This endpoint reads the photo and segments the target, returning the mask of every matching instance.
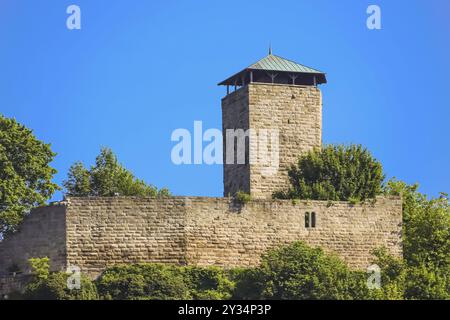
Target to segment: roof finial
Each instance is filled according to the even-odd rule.
[[[272,55],[272,46],[270,42],[269,45],[269,55]]]

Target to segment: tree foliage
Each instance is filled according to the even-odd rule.
[[[359,145],[342,146],[344,145],[334,146],[330,145],[320,149],[316,149],[299,158],[297,165],[292,166],[289,171],[289,175],[291,186],[287,191],[281,191],[274,194],[274,198],[289,199],[311,199],[315,200],[354,201],[361,201],[367,199],[371,199],[382,192],[382,185],[384,178],[382,167],[380,163],[371,154],[368,150]]]
[[[143,180],[138,179],[128,170],[121,165],[112,150],[108,148],[102,148],[100,154],[96,157],[95,165],[88,169],[80,162],[73,164],[69,170],[68,177],[63,183],[67,196],[77,196],[81,197],[86,196],[113,196],[117,195],[126,196],[154,197],[161,196],[169,196],[170,194],[167,189],[158,190],[155,186],[146,184]]]
[[[80,275],[80,288],[69,289],[67,284],[70,274],[62,272],[50,272],[49,263],[49,259],[45,257],[46,258],[33,258],[29,260],[32,270],[32,280],[27,285],[24,294],[20,298],[28,300],[93,300],[98,299],[97,291],[94,283],[84,275]]]
[[[223,269],[216,267],[193,267],[175,266],[147,263],[142,264],[122,265],[111,267],[105,270],[96,282],[100,296],[104,299],[123,300],[170,300],[189,299],[216,300],[229,299],[232,295],[234,284],[228,277],[228,273]]]
[[[428,198],[418,191],[418,185],[409,185],[400,181],[392,180],[387,183],[385,190],[386,195],[401,195],[403,200],[403,237],[404,279],[405,299],[450,299],[450,208],[447,194],[442,193],[439,198]]]
[[[320,248],[314,248],[309,246],[302,242],[295,242],[290,245],[271,250],[262,258],[262,262],[259,268],[260,275],[255,278],[259,279],[263,279],[263,290],[260,297],[267,299],[286,299],[290,300],[309,299],[361,299],[366,297],[367,293],[363,279],[360,273],[351,271],[343,261],[331,254],[327,254]]]
[[[132,264],[128,265],[119,265],[106,269],[96,281],[98,290],[100,295],[103,299],[111,300],[178,300],[190,298],[187,287],[181,274],[176,267],[158,264]]]
[[[222,268],[212,266],[206,267],[189,266],[187,267],[181,267],[182,274],[189,289],[189,295],[195,300],[226,300],[231,298],[234,290],[235,284],[231,279],[228,272]]]
[[[23,219],[33,207],[43,205],[53,194],[59,187],[51,181],[56,171],[50,165],[55,155],[51,150],[50,145],[40,141],[34,136],[33,132],[17,122],[13,119],[6,118],[0,114],[0,234],[7,233],[15,231]]]

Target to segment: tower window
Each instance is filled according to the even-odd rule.
[[[315,228],[316,226],[316,213],[314,212],[305,212],[305,228]]]

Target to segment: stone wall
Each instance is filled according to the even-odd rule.
[[[295,204],[291,201],[276,201],[254,200],[242,206],[237,205],[225,199],[192,198],[188,207],[186,235],[187,243],[187,255],[186,259],[189,264],[204,265],[216,265],[228,267],[239,266],[253,266],[259,263],[261,255],[269,248],[299,240],[303,240],[311,245],[323,247],[326,251],[336,253],[354,268],[366,268],[371,262],[371,250],[385,245],[395,255],[400,256],[402,252],[401,243],[402,204],[400,199],[392,198],[379,198],[375,204],[351,205],[345,202],[333,202],[331,206],[328,202],[320,201],[299,202]],[[305,212],[316,212],[316,228],[305,228]]]
[[[25,273],[29,273],[30,269],[28,262],[29,258],[49,257],[52,263],[51,266],[52,270],[61,270],[65,268],[66,264],[66,223],[65,219],[66,205],[63,203],[34,209],[24,220],[17,232],[0,242],[0,276],[7,274],[12,271],[20,271]]]
[[[270,165],[259,160],[250,166],[250,193],[253,198],[272,198],[272,194],[276,191],[284,190],[289,185],[288,172],[290,166],[296,162],[299,156],[316,147],[321,147],[322,139],[322,100],[320,90],[315,86],[272,85],[256,83],[249,85],[249,112],[250,116],[249,127],[259,132],[263,129],[274,129],[279,131],[279,148],[278,152],[279,162],[279,167],[276,172],[267,174],[267,167]]]
[[[17,264],[27,273],[26,260],[31,257],[50,256],[53,270],[65,270],[67,265],[75,265],[93,277],[97,276],[105,267],[121,263],[154,262],[175,264],[214,265],[227,267],[240,266],[253,266],[259,263],[261,254],[271,247],[302,239],[310,244],[324,247],[327,251],[336,253],[354,268],[367,268],[371,259],[370,251],[384,245],[395,255],[401,255],[401,238],[402,204],[399,198],[380,198],[373,204],[351,205],[345,202],[333,202],[313,201],[294,203],[290,201],[256,200],[241,205],[227,198],[183,197],[163,199],[113,197],[115,198],[70,198],[63,205],[37,209],[25,220],[19,233],[0,243],[0,270],[6,271],[10,265]],[[305,215],[307,211],[316,213],[316,228],[305,228]]]
[[[154,262],[177,264],[185,264],[186,239],[185,235],[187,206],[184,198],[157,199],[139,198],[71,198],[67,213],[67,260],[69,264],[81,267],[83,272],[95,275],[107,266],[121,263]]]
[[[401,255],[401,200],[394,198],[379,198],[375,204],[351,205],[345,202],[334,202],[312,201],[296,203],[289,201],[255,200],[243,205],[226,198],[179,197],[165,199],[115,198],[69,198],[65,205],[37,209],[25,220],[19,233],[0,243],[0,269],[6,272],[11,265],[17,264],[23,272],[28,273],[27,258],[49,256],[54,270],[64,270],[68,264],[81,267],[82,271],[95,276],[108,266],[120,263],[155,262],[178,264],[215,265],[227,267],[240,266],[252,266],[258,264],[260,257],[268,248],[298,240],[322,247],[341,256],[351,267],[364,268],[370,263],[372,249],[383,245],[388,247],[393,254]],[[305,228],[305,212],[316,212],[316,228]]]
[[[249,93],[248,95],[249,85],[231,93],[222,99],[222,122],[224,167],[223,165],[224,193],[224,197],[234,196],[236,192],[241,191],[248,193],[250,193],[250,167],[247,160],[245,164],[239,164],[237,160],[237,138],[234,142],[226,139],[227,129],[241,129],[245,131],[249,129]],[[226,155],[227,144],[231,143],[234,144],[234,164],[227,164]],[[247,139],[245,143],[246,159],[248,160],[249,140]]]
[[[10,296],[12,295],[24,292],[28,283],[32,280],[32,275],[27,274],[25,275],[22,274],[18,275],[14,275],[0,276],[0,300],[8,299],[15,298]]]
[[[222,117],[224,137],[226,129],[251,129],[253,135],[250,142],[250,155],[246,158],[256,160],[249,165],[248,161],[246,165],[228,164],[224,161],[224,196],[233,195],[240,190],[250,193],[253,198],[271,198],[274,191],[282,190],[288,183],[288,168],[296,162],[299,156],[315,147],[320,147],[322,138],[322,101],[320,89],[313,86],[302,86],[252,83],[228,95],[222,99]],[[276,151],[278,162],[275,172],[266,171],[273,163],[264,162],[257,151],[257,143],[254,138],[260,143],[259,136],[264,129],[278,130],[279,147]],[[224,159],[226,158],[226,144],[231,143],[224,138]],[[269,133],[269,142],[271,137]]]

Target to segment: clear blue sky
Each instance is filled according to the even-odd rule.
[[[220,100],[225,92],[217,83],[266,55],[268,43],[272,41],[274,53],[327,72],[329,83],[321,87],[324,97],[323,135],[325,143],[360,143],[368,147],[383,164],[388,177],[395,176],[410,183],[420,182],[422,191],[434,196],[440,191],[450,191],[450,84],[450,1],[363,0],[345,1],[210,1],[39,0],[0,0],[0,112],[32,128],[39,139],[49,142],[58,154],[53,164],[58,171],[55,182],[60,183],[66,176],[69,166],[77,159],[91,165],[101,146],[111,147],[124,165],[141,178],[160,187],[166,186],[177,195],[222,196],[222,169],[220,165],[175,166],[170,159],[172,131],[177,128],[192,128],[194,120],[202,120],[205,128],[221,128]],[[369,4],[378,4],[382,11],[382,31],[371,31],[366,28],[366,9]],[[66,8],[72,4],[80,5],[82,13],[82,31],[69,31],[66,27]]]

